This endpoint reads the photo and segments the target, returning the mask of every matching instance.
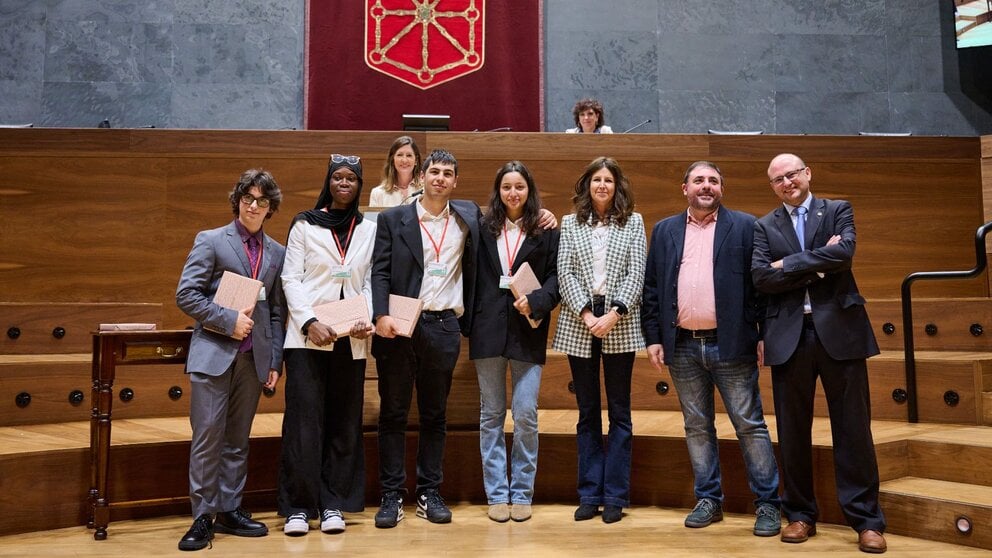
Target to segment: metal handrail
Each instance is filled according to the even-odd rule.
[[[985,245],[985,238],[992,229],[992,220],[978,228],[975,236],[976,265],[973,269],[966,271],[945,271],[917,272],[907,275],[901,286],[901,295],[904,336],[904,354],[907,398],[908,408],[908,422],[913,423],[918,423],[918,412],[916,382],[916,371],[911,292],[911,286],[915,281],[923,279],[939,280],[972,278],[983,272],[987,266],[987,257]]]

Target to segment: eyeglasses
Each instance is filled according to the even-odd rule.
[[[788,172],[783,175],[773,178],[769,181],[771,185],[775,186],[779,186],[785,183],[785,179],[790,182],[794,182],[797,176],[809,167],[803,167],[798,169]]]
[[[359,163],[361,159],[359,156],[348,155],[332,154],[330,157],[330,162],[335,164],[345,162],[352,165],[355,165]]]
[[[244,194],[240,200],[244,205],[249,206],[256,202],[259,208],[268,208],[270,205],[270,199],[263,197],[256,197],[251,194]]]

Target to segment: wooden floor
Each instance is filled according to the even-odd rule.
[[[774,557],[798,555],[866,556],[857,550],[855,532],[843,526],[820,524],[817,535],[804,544],[783,544],[777,537],[763,538],[752,536],[753,516],[732,514],[706,529],[687,529],[681,524],[687,511],[638,506],[627,511],[623,521],[608,526],[597,518],[587,522],[574,522],[572,505],[535,505],[534,517],[528,522],[498,524],[487,519],[485,505],[453,505],[454,521],[447,525],[434,525],[414,516],[412,506],[405,507],[407,517],[393,530],[378,530],[373,525],[374,510],[347,515],[348,531],[338,535],[326,535],[314,530],[304,537],[285,537],[281,532],[282,520],[272,512],[255,513],[256,518],[270,525],[270,535],[251,539],[218,534],[211,549],[205,549],[209,556],[282,555],[314,556],[337,552],[350,557],[480,556],[665,556],[670,558],[710,556],[741,557]],[[173,516],[146,520],[114,522],[107,541],[94,541],[89,530],[79,527],[4,537],[0,538],[0,555],[41,556],[126,556],[197,555],[177,551],[177,542],[189,525],[189,517]],[[925,557],[992,556],[989,551],[888,534],[889,554],[900,557]]]

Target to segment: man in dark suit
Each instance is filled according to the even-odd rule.
[[[714,385],[718,388],[741,445],[750,487],[755,494],[756,518],[753,534],[772,537],[781,531],[778,490],[778,471],[767,427],[764,420],[758,384],[758,369],[763,351],[758,329],[763,307],[754,289],[749,272],[755,217],[722,206],[723,175],[714,163],[699,160],[688,167],[681,186],[689,204],[688,210],[658,222],[653,229],[645,274],[642,321],[650,362],[660,371],[663,363],[668,365],[681,403],[689,454],[694,474],[694,491],[698,502],[684,522],[687,527],[702,528],[722,519],[722,492],[718,444],[714,422]]]
[[[473,305],[476,279],[476,248],[479,244],[479,207],[475,202],[449,199],[457,184],[457,160],[445,150],[434,150],[423,163],[423,194],[417,202],[384,210],[377,218],[377,233],[372,268],[372,307],[376,333],[371,349],[376,359],[380,405],[378,436],[382,501],[374,523],[381,528],[394,527],[403,517],[403,498],[405,494],[405,436],[412,391],[416,386],[419,417],[419,444],[417,460],[417,515],[435,523],[450,523],[451,513],[438,492],[444,475],[442,468],[446,430],[446,403],[459,353],[462,335],[470,332]],[[389,294],[422,299],[423,310],[410,338],[397,336],[394,319],[390,315]]]
[[[783,542],[801,543],[814,534],[818,512],[814,495],[811,430],[816,379],[820,377],[827,401],[832,432],[837,495],[847,521],[859,534],[859,549],[865,552],[880,553],[886,550],[884,517],[878,502],[879,478],[870,422],[870,402],[866,358],[880,353],[851,269],[856,239],[853,210],[847,201],[818,199],[810,193],[811,169],[795,154],[780,154],[771,161],[768,171],[771,187],[783,204],[756,222],[751,273],[757,288],[769,295],[765,323],[765,360],[772,368],[774,402],[784,484],[783,510],[790,524],[782,532]]]
[[[192,431],[189,474],[191,499],[194,523],[179,543],[179,550],[198,550],[206,547],[216,531],[242,536],[264,536],[269,530],[240,506],[246,480],[250,430],[262,387],[275,388],[281,369],[286,309],[280,280],[285,248],[261,231],[263,223],[278,209],[282,194],[269,172],[253,169],[242,174],[229,198],[235,218],[229,225],[198,233],[184,268],[176,292],[177,306],[196,321],[186,366],[191,385],[190,416]],[[212,300],[226,271],[260,280],[263,285],[256,302],[250,308],[238,309],[223,308]]]

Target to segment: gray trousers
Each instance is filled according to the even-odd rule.
[[[239,353],[231,367],[217,377],[199,373],[191,373],[190,421],[192,430],[189,473],[191,506],[194,519],[202,515],[235,510],[241,503],[242,493],[246,483],[250,430],[257,407],[262,387],[258,379],[251,352]]]

